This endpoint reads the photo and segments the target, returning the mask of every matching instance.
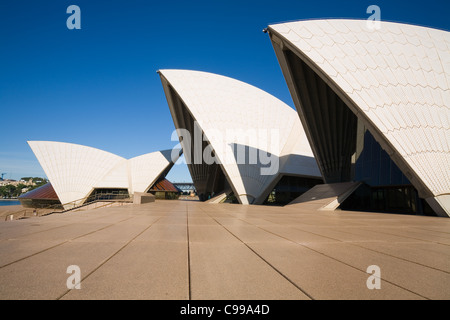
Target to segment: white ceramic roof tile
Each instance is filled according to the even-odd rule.
[[[423,91],[424,88],[429,86],[428,82],[427,84],[427,79],[424,73],[426,72],[426,71],[422,69],[418,69],[420,70],[414,71],[414,74],[416,78],[418,83],[421,87],[422,88],[418,89]]]
[[[407,39],[403,33],[397,33],[399,34],[394,34],[394,39],[396,43],[400,43],[400,44],[404,45],[408,44],[408,40]]]
[[[440,76],[431,71],[427,71],[423,70],[423,73],[426,80],[427,85],[431,88],[433,89],[437,89],[438,88],[438,84],[436,78],[436,76]],[[430,101],[432,101],[433,97],[432,96]]]
[[[354,90],[351,85],[347,82],[341,74],[339,74],[335,77],[335,81],[339,86],[341,88],[347,93],[352,93]]]
[[[334,39],[335,45],[337,44],[340,45],[344,45],[346,43],[346,39],[339,33],[335,33],[337,34],[333,34],[333,39],[332,37],[333,41]]]
[[[324,31],[313,21],[310,21],[312,22],[305,25],[305,26],[309,31],[312,34],[316,37],[321,37],[325,35]]]
[[[309,52],[308,56],[317,64],[320,64],[325,62],[323,61],[327,60],[320,54],[318,50],[314,49],[313,49]],[[325,50],[324,53],[326,52]]]
[[[351,31],[346,24],[347,23],[341,23],[337,24],[332,21],[328,21],[338,32],[338,34],[346,34],[350,32]]]
[[[316,49],[320,49],[324,47],[324,45],[319,39],[319,37],[314,37],[308,41],[312,48]]]
[[[355,75],[356,70],[352,72],[351,69],[346,76],[346,79],[348,83],[352,86],[354,90],[361,90],[363,87],[360,81],[358,81],[358,78],[356,74]]]
[[[383,30],[385,32],[382,32],[380,36],[381,36],[383,42],[388,44],[390,45],[394,43],[395,41],[393,34],[391,32]]]
[[[302,26],[298,26],[294,24],[292,30],[294,32],[299,36],[302,38],[307,39],[309,39],[313,37],[313,34],[306,28]]]
[[[416,28],[406,24],[399,24],[399,26],[404,34],[409,37],[417,38],[416,30],[415,30]]]
[[[302,38],[293,31],[292,30],[286,35],[288,36],[290,41],[295,43],[296,42],[301,41]]]
[[[430,112],[432,120],[433,126],[437,128],[443,128],[449,129],[447,125],[447,128],[446,128],[445,124],[446,126],[445,118],[447,117],[440,116],[440,113],[442,113],[440,109],[441,108],[436,105],[434,105],[430,108],[432,109]]]
[[[412,44],[415,47],[420,47],[421,45],[420,39],[417,37],[413,35],[406,35],[406,40],[407,38],[408,43]]]
[[[334,26],[327,21],[324,22],[326,23],[321,23],[320,26],[321,28],[326,34],[335,35],[339,32]]]
[[[373,97],[374,101],[376,101],[376,105],[379,106],[391,105],[392,104],[392,100],[390,96],[388,95],[386,89],[385,91],[385,87],[381,86],[382,87],[374,88],[372,89],[370,93]]]
[[[371,54],[371,55],[373,59],[376,64],[378,69],[386,69],[388,66],[382,54],[379,54],[379,52],[370,50]]]
[[[356,34],[364,30],[366,30],[366,23],[364,20],[364,24],[362,21],[352,20],[342,20],[343,24],[345,24],[349,30],[351,32],[346,32],[349,33]],[[319,23],[319,21],[315,22],[318,23]],[[330,21],[332,21],[331,19]]]
[[[420,63],[418,59],[415,55],[405,55],[407,62],[408,66],[415,70],[416,71],[418,71],[422,69]]]
[[[375,83],[373,77],[370,72],[371,72],[370,69],[364,70],[359,69],[354,72],[353,71],[353,76],[357,78],[363,88],[368,89],[374,86]]]
[[[365,105],[360,107],[364,110],[367,110],[367,108],[374,108],[378,105],[377,104],[373,98],[373,94],[372,96],[367,90],[362,90],[357,94],[365,101]]]
[[[313,49],[312,48],[309,44],[308,42],[304,41],[299,41],[295,43],[295,44],[299,49],[300,47],[303,52],[309,52]]]
[[[335,41],[329,36],[325,34],[324,36],[320,37],[318,37],[318,40],[323,44],[326,46],[330,46],[334,45]]]
[[[422,47],[426,54],[426,57],[428,57],[430,61],[430,64],[432,60],[434,60],[441,61],[440,54],[439,56],[439,51],[434,48],[429,49],[422,46]]]
[[[334,59],[332,63],[333,67],[338,73],[343,74],[347,73],[348,72],[348,68],[343,64],[346,62],[346,59],[341,59],[337,58],[335,59]]]
[[[401,102],[400,104],[391,106],[390,110],[394,119],[396,120],[398,129],[399,128],[406,128],[407,126],[407,124],[402,116],[403,110]]]
[[[436,46],[430,37],[426,36],[427,37],[420,37],[420,39],[421,45],[427,48],[432,49],[436,47]]]
[[[355,34],[356,33],[351,32],[344,34],[341,34],[341,36],[345,39],[346,43],[354,45],[352,44],[354,44],[358,43],[358,39]]]
[[[319,64],[323,71],[324,70],[329,76],[333,77],[336,77],[338,73],[336,69],[330,64],[331,63],[325,60],[323,63]]]
[[[301,26],[293,24],[291,25],[293,26],[288,26],[284,24],[279,24],[273,27],[279,32],[283,34],[287,34],[288,33],[293,29],[295,30],[296,27],[300,27],[301,29]],[[313,35],[311,34],[310,34],[311,36]]]
[[[311,28],[308,21],[293,22],[288,25],[298,28],[307,25],[313,36],[316,31],[321,35],[324,30],[331,39],[335,41],[335,45],[324,48],[316,47],[316,51],[327,50],[326,54],[322,55],[326,61],[319,66],[326,66],[322,72],[337,70],[339,74],[330,75],[336,83],[353,101],[360,110],[360,114],[370,118],[386,136],[387,140],[394,137],[390,132],[399,132],[395,137],[396,143],[399,147],[396,151],[418,175],[429,189],[436,195],[450,191],[450,180],[440,178],[449,174],[441,168],[449,169],[450,157],[449,143],[450,137],[449,129],[450,95],[450,32],[426,28],[417,26],[383,22],[381,31],[369,31],[365,26],[366,20],[316,20]],[[346,53],[346,59],[335,61],[342,52]],[[338,31],[331,35],[329,29]],[[334,52],[334,48],[340,48],[339,52]],[[311,40],[302,39],[307,42]]]
[[[383,57],[384,59],[389,68],[394,69],[398,69],[399,67],[399,65],[396,58],[395,59],[395,55],[390,53],[391,54],[385,55]]]
[[[406,69],[410,68],[410,67],[406,58],[405,54],[396,52],[394,54],[395,60],[396,58],[397,63],[401,68]]]

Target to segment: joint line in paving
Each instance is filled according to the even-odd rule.
[[[130,217],[120,221],[103,227],[98,229],[67,240],[53,246],[44,249],[27,256],[11,262],[4,265],[0,266],[0,269],[11,265],[32,257],[45,252],[52,249],[60,246],[72,241],[94,233],[108,228],[113,226],[117,224],[130,219],[134,217]]]
[[[90,272],[78,283],[76,285],[80,284],[101,267],[119,253],[138,237],[146,231],[153,225],[159,221],[162,217],[159,218],[144,229],[131,239],[124,245],[114,253],[106,259]],[[59,300],[61,299],[71,291],[71,289],[66,290],[61,296],[60,296],[55,300]],[[128,220],[127,218],[123,221]]]
[[[315,300],[314,298],[298,285],[269,262],[265,259],[258,253],[252,248],[243,241],[214,218],[207,214],[212,219],[221,226],[234,237],[242,243],[257,256],[269,266],[295,287],[310,299]]]

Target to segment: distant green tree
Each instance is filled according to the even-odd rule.
[[[16,186],[16,189],[13,195],[14,197],[18,197],[23,194],[22,189],[26,188],[28,187],[24,184],[20,183]]]
[[[0,186],[0,195],[2,198],[7,196],[6,187],[4,186]]]
[[[14,197],[15,197],[17,193],[17,189],[16,186],[12,185],[8,185],[0,187],[0,193],[1,197],[9,198]],[[21,194],[21,189],[20,192]]]
[[[29,186],[28,191],[28,192],[40,187],[48,183],[48,180],[44,178],[40,178],[37,177],[33,178],[28,178],[27,182],[29,179],[33,179],[33,182],[36,184],[33,186]],[[22,179],[26,180],[23,178],[22,178]]]
[[[23,177],[19,180],[29,181],[31,179],[33,183],[40,183],[44,182],[44,184],[48,182],[49,181],[45,178],[39,177]]]

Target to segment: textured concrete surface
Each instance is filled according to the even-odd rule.
[[[212,204],[189,201],[158,201],[148,204],[106,208],[12,221],[0,222],[0,299],[270,299],[450,299],[450,219],[387,214],[337,211],[333,212],[315,211],[305,206],[286,207],[246,206],[227,204]],[[381,290],[368,290],[366,283],[371,274],[367,273],[367,267],[377,265],[381,272]],[[69,265],[78,265],[81,271],[81,289],[67,289],[66,281],[72,275],[66,272]]]
[[[309,208],[315,210],[317,209],[333,211],[337,209],[341,203],[343,203],[361,184],[361,182],[345,182],[341,183],[325,184],[320,184],[315,186],[288,204],[288,206],[295,206],[299,204],[303,208]]]

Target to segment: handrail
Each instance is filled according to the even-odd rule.
[[[117,200],[126,201],[124,200],[132,201],[133,197],[132,195],[126,194],[125,194],[124,194],[102,193],[104,194],[98,194],[86,196],[86,197],[63,204],[59,205],[52,205],[55,207],[63,207],[63,211],[61,212],[64,212],[78,208],[94,202],[97,201],[119,201]],[[70,205],[74,206],[71,208],[65,208]]]
[[[86,206],[93,203],[98,202],[104,201],[109,202],[133,202],[133,195],[125,194],[103,193],[104,194],[99,194],[91,195],[63,204],[57,204],[42,206],[39,208],[34,208],[24,209],[13,213],[9,215],[5,216],[5,221],[19,219],[27,217],[27,212],[31,212],[30,216],[46,216],[55,213],[63,213]],[[41,214],[37,211],[41,211],[44,210],[55,210]]]

